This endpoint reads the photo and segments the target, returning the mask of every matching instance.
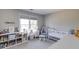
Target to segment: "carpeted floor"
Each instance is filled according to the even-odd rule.
[[[10,49],[47,49],[48,47],[54,43],[55,43],[55,42],[51,40],[43,41],[36,39],[32,39],[34,40],[29,40],[29,41],[19,45],[9,48]]]

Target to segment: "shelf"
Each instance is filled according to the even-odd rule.
[[[0,41],[0,45],[2,43],[8,42],[9,41]]]
[[[4,48],[2,49],[7,49],[13,47],[24,43],[28,41],[23,41],[23,42],[10,46]]]
[[[23,37],[16,37],[18,38],[14,38],[14,39],[18,39]]]
[[[12,47],[23,43],[27,41],[27,40],[22,39],[25,38],[22,33],[18,32],[13,32],[15,33],[10,33],[0,34],[0,39],[1,37],[0,42],[0,48],[3,48],[1,49]],[[9,35],[15,35],[15,36],[10,38]]]
[[[19,38],[15,38],[11,40],[0,41],[0,43],[2,43],[15,40],[22,38],[23,37],[17,37]]]
[[[15,32],[13,33],[8,33],[0,34],[0,38],[1,36],[12,35],[20,33],[21,32]]]

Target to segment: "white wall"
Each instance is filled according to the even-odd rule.
[[[62,10],[62,11],[52,14],[46,15],[45,20],[45,25],[49,27],[53,27],[59,29],[57,30],[68,31],[75,28],[79,26],[79,10]]]
[[[20,17],[27,17],[25,18],[29,17],[33,17],[37,19],[38,21],[38,27],[40,28],[43,24],[43,16],[32,13],[26,11],[20,10],[15,10],[11,9],[13,10],[9,9],[0,9],[0,30],[4,29],[6,26],[5,22],[9,21],[7,22],[11,21],[9,22],[14,22],[16,23],[12,26],[17,27],[19,27],[19,21]]]
[[[63,10],[56,13],[47,15],[46,14],[45,21],[45,25],[51,27],[57,28],[59,30],[63,30],[61,31],[67,32],[71,30],[72,29],[76,29],[74,28],[79,27],[79,10]],[[59,40],[59,41],[54,44],[52,44],[49,48],[49,49],[52,48],[58,49],[56,48],[61,49],[62,48],[63,49],[67,49],[70,48],[68,49],[72,48],[71,49],[75,48],[73,49],[77,48],[75,49],[79,48],[79,43],[78,39],[71,35],[72,36],[69,35],[67,36],[63,36],[63,38]],[[61,36],[61,35],[60,34],[60,36]]]

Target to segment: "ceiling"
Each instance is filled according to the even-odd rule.
[[[22,10],[31,12],[39,14],[44,15],[57,12],[61,10],[62,9],[22,9]]]

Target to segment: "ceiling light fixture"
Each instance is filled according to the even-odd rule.
[[[33,9],[28,9],[31,10],[35,10]]]

